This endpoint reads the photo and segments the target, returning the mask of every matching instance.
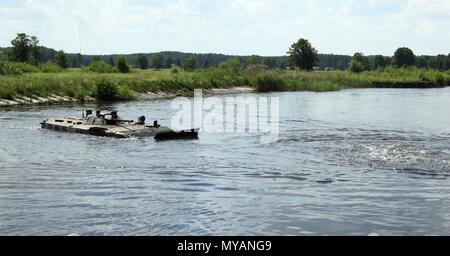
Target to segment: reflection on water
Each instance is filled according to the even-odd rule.
[[[277,143],[261,144],[257,134],[228,133],[218,134],[201,134],[198,141],[178,141],[156,142],[152,139],[127,139],[121,140],[39,130],[39,122],[49,117],[81,115],[82,106],[61,106],[0,109],[0,234],[65,235],[73,233],[84,235],[300,235],[364,235],[375,233],[383,235],[450,234],[450,88],[425,90],[351,90],[327,93],[296,92],[271,94],[280,97],[281,134]],[[155,119],[170,125],[170,100],[121,103],[110,106],[121,111],[123,117],[132,118],[144,114],[151,120]]]

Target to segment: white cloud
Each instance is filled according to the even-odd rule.
[[[276,4],[277,2],[278,1],[264,0],[233,0],[231,4],[232,7],[237,10],[244,10],[249,13],[254,14],[256,14],[266,12],[271,12]]]
[[[291,43],[300,37],[308,38],[320,52],[351,54],[356,51],[362,51],[368,54],[391,54],[398,46],[409,46],[419,53],[428,54],[450,51],[450,0],[364,0],[324,0],[320,1],[308,0],[234,0],[229,2],[206,0],[175,0],[171,1],[155,0],[150,1],[138,0],[48,0],[25,0],[20,2],[5,0],[0,3],[0,45],[7,45],[16,32],[25,32],[39,37],[43,45],[72,52],[78,51],[78,26],[80,22],[83,48],[84,53],[105,53],[172,50],[203,52],[221,52],[226,53],[276,55],[284,54]]]

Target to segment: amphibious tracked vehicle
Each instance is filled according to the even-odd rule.
[[[41,123],[41,128],[49,130],[64,132],[86,134],[100,136],[120,138],[139,137],[153,137],[157,140],[188,139],[198,139],[198,133],[199,129],[193,129],[176,131],[164,126],[158,125],[158,121],[154,121],[153,125],[147,125],[145,122],[146,118],[143,116],[139,117],[137,121],[127,120],[123,120],[118,116],[118,112],[114,111],[105,113],[97,110],[94,116],[92,110],[86,110],[83,114],[83,118],[78,118],[74,117],[70,118],[51,118],[46,120]]]

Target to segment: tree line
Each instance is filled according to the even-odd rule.
[[[434,69],[444,71],[450,69],[450,54],[446,55],[442,54],[435,56],[416,56],[412,50],[406,47],[399,47],[394,53],[393,57],[380,55],[372,56],[366,56],[362,53],[355,53],[351,60],[349,65],[349,69],[354,72],[359,72],[371,70],[375,70],[381,68],[389,66],[398,67],[415,67],[429,69]]]
[[[26,63],[37,66],[41,64],[51,62],[62,68],[78,68],[93,65],[99,69],[107,70],[113,68],[120,72],[128,72],[131,67],[143,69],[152,68],[156,70],[171,68],[175,66],[187,70],[213,67],[230,60],[237,60],[245,67],[262,67],[266,69],[283,69],[295,67],[306,70],[345,70],[349,69],[354,72],[359,72],[391,66],[401,67],[408,66],[414,66],[422,68],[445,70],[450,69],[450,54],[446,55],[442,54],[435,56],[416,56],[411,49],[404,47],[398,49],[392,57],[379,55],[373,56],[366,56],[362,53],[356,53],[352,56],[328,54],[321,54],[305,39],[300,39],[289,48],[286,56],[280,56],[266,57],[254,55],[250,56],[237,56],[218,54],[199,54],[168,51],[156,53],[147,53],[116,55],[83,55],[79,53],[73,54],[66,53],[62,50],[57,51],[40,45],[37,37],[19,33],[11,42],[11,46],[6,48],[0,48],[1,58],[14,62]]]
[[[380,55],[372,56],[366,56],[362,53],[358,52],[351,57],[348,57],[349,62],[348,67],[351,71],[356,73],[365,71],[374,70],[391,66],[399,68],[404,67],[410,67],[414,66],[420,68],[441,70],[445,71],[450,69],[450,52],[447,56],[442,54],[435,56],[416,56],[412,50],[406,47],[399,47],[394,53],[393,57]],[[304,39],[300,39],[290,46],[288,53],[288,60],[291,67],[296,67],[303,70],[311,70],[319,68],[317,65],[320,61],[317,50],[312,46],[308,40]],[[343,67],[347,66],[342,63],[338,63]]]

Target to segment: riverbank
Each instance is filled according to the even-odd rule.
[[[54,94],[51,94],[45,97],[42,97],[35,95],[30,96],[30,97],[22,95],[15,95],[13,99],[0,99],[0,107],[7,107],[23,105],[45,105],[64,104],[75,103],[90,102],[94,102],[98,101],[97,99],[89,96],[84,96],[83,100],[78,99],[67,96],[63,96]],[[149,92],[145,93],[135,93],[137,100],[148,100],[167,99],[174,98],[178,96],[182,96],[175,93],[157,92]],[[235,88],[205,90],[204,93],[206,95],[218,95],[225,94],[244,93],[255,92],[254,88],[248,87],[233,87]]]
[[[279,91],[333,91],[350,88],[432,88],[450,86],[450,71],[445,72],[412,68],[397,69],[393,68],[387,68],[383,70],[358,73],[354,73],[343,71],[320,72],[284,71],[248,71],[234,72],[213,68],[186,72],[180,72],[174,73],[169,70],[157,72],[153,71],[137,72],[126,74],[113,73],[109,74],[100,74],[73,70],[60,73],[28,73],[16,76],[0,76],[0,106],[6,106],[24,104],[43,104],[63,102],[71,102],[121,100],[136,100],[155,99],[191,95],[194,89],[203,89],[212,93],[231,93],[238,88],[243,88],[247,91],[255,90],[260,92]]]

